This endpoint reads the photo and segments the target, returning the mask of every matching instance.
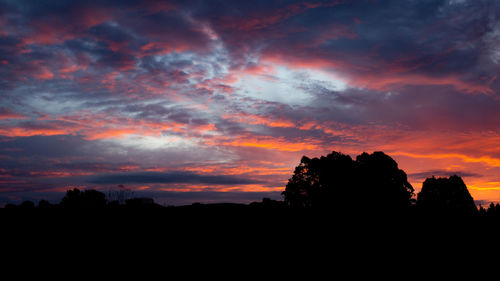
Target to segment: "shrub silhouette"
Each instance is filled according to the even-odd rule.
[[[444,212],[460,214],[470,214],[477,213],[477,209],[475,205],[474,201],[461,177],[455,175],[448,178],[427,178],[424,182],[422,188],[417,197],[417,207],[425,211],[431,212]]]
[[[40,202],[39,200],[38,207],[39,208],[50,208],[55,207],[46,200],[41,200]]]
[[[75,189],[67,191],[65,196],[61,199],[60,205],[61,207],[70,208],[102,208],[106,207],[106,203],[105,194],[101,192],[94,190],[87,190],[81,191],[76,188]]]
[[[330,155],[311,159],[305,156],[301,158],[301,163],[295,168],[294,175],[290,179],[283,194],[286,204],[292,207],[304,208],[353,209],[354,205],[358,209],[387,209],[408,207],[414,190],[408,181],[406,173],[398,168],[397,163],[390,157],[382,152],[375,152],[371,154],[364,153],[356,157],[355,161],[348,155],[333,151]]]
[[[35,208],[35,206],[34,202],[28,200],[23,202],[19,205],[20,208],[25,209],[31,209]]]
[[[160,207],[160,206],[156,204],[152,198],[149,198],[144,197],[140,198],[135,198],[127,199],[125,205],[126,207],[131,208],[155,208]]]

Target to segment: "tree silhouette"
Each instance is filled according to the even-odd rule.
[[[55,206],[51,204],[46,200],[40,200],[38,204],[38,208],[51,208]]]
[[[20,208],[25,209],[31,209],[35,208],[35,206],[34,202],[28,200],[23,202],[19,205]]]
[[[61,207],[70,208],[102,208],[106,207],[106,203],[105,194],[101,192],[94,190],[87,190],[81,191],[76,188],[75,189],[67,191],[65,196],[61,199],[60,205]]]
[[[283,194],[287,204],[292,207],[308,208],[313,207],[325,207],[329,205],[339,203],[337,202],[326,202],[344,197],[340,194],[345,191],[345,187],[352,180],[353,162],[350,156],[335,152],[333,152],[325,157],[311,159],[303,155],[300,163],[295,169],[294,175],[289,181]]]
[[[363,153],[356,158],[358,173],[358,190],[363,192],[362,200],[368,200],[367,204],[376,204],[380,207],[399,208],[406,207],[410,204],[410,200],[413,195],[414,189],[408,181],[406,173],[402,170],[398,168],[396,161],[382,152],[375,152],[372,154]]]
[[[122,184],[120,184],[119,186],[118,184],[118,189],[110,190],[108,190],[107,198],[113,205],[117,205],[115,204],[121,205],[125,204],[128,199],[132,199],[134,194],[135,193],[131,190],[127,188]]]
[[[461,177],[454,175],[447,178],[428,178],[424,181],[421,192],[417,195],[417,207],[425,211],[454,213],[459,214],[472,214],[477,213],[477,209],[475,205],[474,201]]]
[[[334,151],[326,156],[315,158],[302,157],[301,162],[295,169],[293,176],[289,180],[283,195],[286,203],[291,207],[306,208],[318,208],[339,209],[348,208],[369,209],[399,208],[409,206],[414,189],[407,180],[406,173],[398,168],[397,164],[393,159],[382,152],[375,152],[371,154],[364,153],[358,156],[355,162],[347,155]]]

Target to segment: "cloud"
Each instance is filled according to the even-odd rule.
[[[477,173],[469,172],[458,171],[440,170],[428,170],[430,171],[426,171],[415,173],[411,173],[407,176],[418,179],[423,179],[428,178],[433,176],[438,177],[448,177],[454,175],[455,175],[466,178],[478,177],[482,177],[483,175]]]
[[[188,183],[197,184],[220,185],[230,185],[253,184],[261,183],[258,181],[235,176],[221,175],[203,175],[187,172],[141,172],[139,173],[118,174],[102,175],[89,180],[90,183],[99,184],[137,184],[168,183]]]
[[[302,154],[314,157],[336,150],[356,154],[366,151],[382,150],[397,158],[405,170],[417,180],[423,170],[433,172],[456,171],[468,176],[476,191],[500,181],[498,139],[500,123],[498,39],[500,4],[494,1],[266,1],[86,1],[60,2],[0,1],[0,84],[2,99],[0,111],[0,186],[3,190],[62,189],[67,185],[100,186],[88,180],[115,182],[129,180],[139,189],[141,181],[151,182],[151,188],[159,190],[168,185],[189,185],[192,191],[219,184],[227,191],[232,183],[246,190],[283,187]]]
[[[26,119],[27,117],[27,116],[17,113],[9,109],[5,108],[0,108],[0,120],[5,119]]]

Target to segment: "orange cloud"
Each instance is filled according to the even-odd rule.
[[[292,127],[296,127],[296,125],[293,121],[282,118],[276,118],[274,119],[266,116],[241,112],[237,113],[231,114],[226,114],[222,116],[223,119],[230,120],[234,122],[255,125],[265,125],[271,127],[285,127],[283,128]]]
[[[0,135],[10,137],[23,137],[34,136],[38,135],[41,136],[64,135],[73,134],[76,132],[70,130],[54,128],[41,129],[37,129],[17,127],[13,127],[9,128],[0,128]]]
[[[433,153],[425,154],[420,154],[404,152],[398,151],[400,152],[393,152],[392,155],[399,155],[406,156],[414,158],[420,158],[441,159],[456,158],[462,161],[470,163],[483,163],[489,166],[494,167],[500,167],[500,158],[493,158],[488,156],[476,157],[472,157],[467,155],[455,153],[449,153],[437,154]]]
[[[199,174],[210,174],[215,172],[226,175],[240,175],[244,174],[252,176],[275,175],[279,176],[288,175],[293,171],[290,167],[273,167],[268,165],[256,164],[251,166],[242,162],[237,164],[233,164],[229,166],[221,164],[219,165],[204,166],[198,167],[188,167],[184,169],[184,171],[195,172]]]
[[[85,135],[85,139],[90,140],[106,139],[115,138],[121,138],[126,136],[132,134],[136,133],[136,130],[128,128],[120,129],[113,129],[103,128],[98,131],[84,132],[83,134]]]
[[[261,148],[280,151],[287,151],[291,152],[304,151],[319,150],[321,146],[317,144],[312,140],[306,140],[299,142],[295,142],[287,140],[282,137],[277,138],[273,137],[262,136],[258,136],[260,137],[248,135],[250,136],[239,136],[231,139],[227,138],[218,139],[214,141],[205,141],[204,143],[208,145],[223,146],[246,147]]]

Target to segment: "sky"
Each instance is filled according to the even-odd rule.
[[[42,1],[0,0],[0,205],[45,199],[58,203],[68,188],[93,189],[109,192],[126,189],[165,205],[180,205],[195,202],[258,202],[264,197],[278,199],[302,156],[316,157],[336,151],[355,156],[363,152],[383,151],[396,160],[418,193],[426,177],[461,175],[478,204],[500,201],[500,0],[362,0],[312,1],[257,0],[249,1],[184,0],[174,1]]]

